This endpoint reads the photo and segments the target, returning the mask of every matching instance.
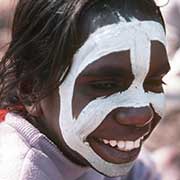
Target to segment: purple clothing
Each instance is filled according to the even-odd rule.
[[[43,134],[23,118],[14,114],[11,113],[7,114],[4,122],[0,123],[0,180],[159,180],[161,179],[155,168],[152,163],[148,160],[143,158],[138,160],[133,168],[127,177],[121,178],[120,177],[114,178],[110,178],[100,174],[91,168],[83,168],[73,163],[64,156],[54,144],[52,141],[51,141]]]

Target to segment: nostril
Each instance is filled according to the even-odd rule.
[[[121,124],[124,125],[133,125],[137,127],[142,127],[146,125],[152,121],[154,115],[152,108],[149,106],[145,106],[147,107],[132,108],[134,107],[124,108],[120,108],[116,109],[114,116],[116,121]]]

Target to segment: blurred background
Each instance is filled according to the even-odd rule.
[[[10,40],[11,36],[10,32],[11,24],[13,16],[13,14],[17,0],[0,0],[0,58],[1,58],[3,54],[7,47],[7,45]]]
[[[165,19],[167,30],[168,53],[171,66],[171,70],[167,77],[163,80],[168,84],[164,87],[165,89],[167,98],[166,109],[166,115],[149,139],[145,144],[145,146],[151,153],[157,164],[158,169],[162,172],[163,176],[163,180],[180,180],[180,0],[170,0],[167,6],[161,8],[163,15]],[[17,2],[17,0],[0,0],[0,58],[2,57],[4,52],[8,46],[11,36],[10,32],[14,9]]]

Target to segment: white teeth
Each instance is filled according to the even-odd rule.
[[[140,145],[141,139],[139,139],[134,142],[134,147],[136,148],[140,147]]]
[[[128,150],[126,151],[134,149],[134,142],[132,141],[126,141],[125,150]]]
[[[120,149],[124,149],[125,147],[125,141],[119,141],[118,144],[118,148]]]
[[[117,141],[113,140],[111,140],[110,139],[109,144],[113,147],[117,146]]]
[[[130,151],[134,149],[139,148],[141,144],[141,141],[145,138],[143,137],[140,138],[135,141],[124,141],[108,140],[105,139],[101,140],[105,143],[103,144],[110,145],[112,147],[117,147],[118,150],[125,151]]]
[[[109,141],[105,139],[103,139],[104,144],[109,144]]]

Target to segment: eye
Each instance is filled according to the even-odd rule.
[[[151,79],[145,80],[144,85],[144,87],[145,91],[149,91],[157,93],[159,93],[163,92],[163,85],[167,85],[166,84],[161,78],[159,79]]]
[[[121,86],[119,85],[121,84],[116,83],[118,82],[106,81],[96,81],[98,82],[94,82],[90,84],[91,87],[97,90],[111,90],[116,89]]]
[[[107,77],[109,78],[103,77],[98,77],[94,78],[90,77],[92,78],[83,78],[79,79],[77,84],[76,85],[77,89],[78,88],[79,95],[80,94],[87,97],[91,97],[92,99],[97,97],[108,96],[113,94],[119,92],[125,91],[130,86],[131,82],[128,78],[121,78],[117,77],[113,78]]]
[[[90,93],[88,94],[96,97],[101,96],[108,96],[118,92],[121,92],[127,89],[128,87],[128,86],[124,81],[120,80],[98,80],[100,81],[95,81],[89,82],[89,83],[86,89],[88,91],[85,91]]]

